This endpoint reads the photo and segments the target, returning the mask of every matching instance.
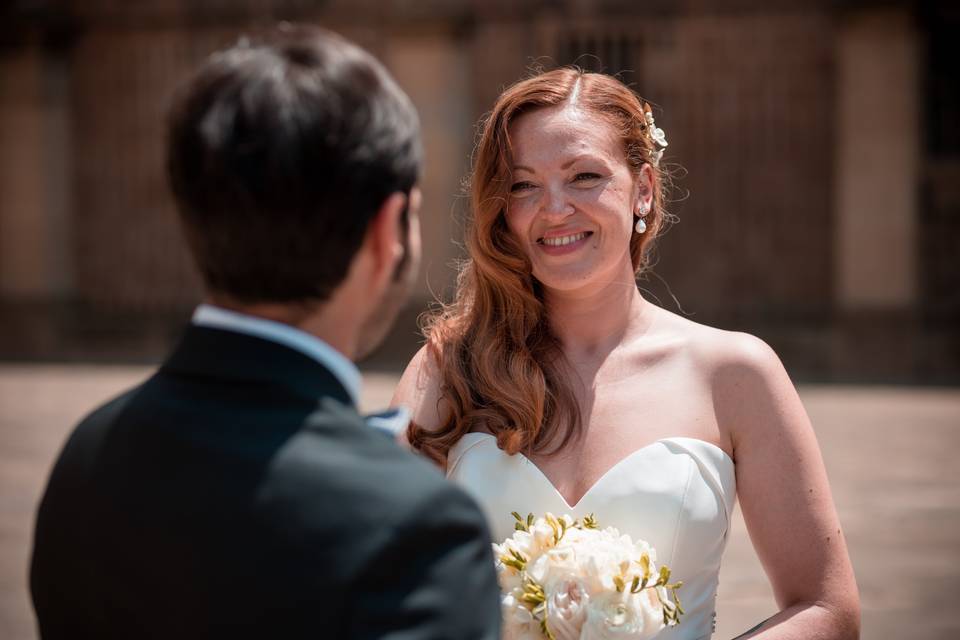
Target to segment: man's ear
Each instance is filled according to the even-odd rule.
[[[401,192],[394,192],[384,200],[376,214],[369,224],[365,238],[363,250],[370,252],[369,256],[372,260],[374,279],[378,287],[386,283],[393,275],[396,265],[403,257],[405,250],[402,234],[401,215],[407,204],[408,196]]]

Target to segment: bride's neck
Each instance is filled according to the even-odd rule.
[[[648,325],[652,305],[644,299],[632,279],[628,282],[613,282],[590,291],[564,292],[551,291],[547,293],[545,300],[551,328],[558,339],[564,352],[571,361],[583,361],[605,356],[631,336],[643,331]]]

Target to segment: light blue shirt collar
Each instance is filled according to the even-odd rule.
[[[353,362],[322,340],[313,335],[286,324],[225,309],[209,304],[201,304],[196,309],[191,319],[194,325],[220,329],[248,335],[277,343],[295,350],[315,360],[329,370],[345,388],[356,406],[358,405],[361,385],[361,374]]]

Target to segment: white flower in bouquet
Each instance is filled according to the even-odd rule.
[[[638,559],[646,552],[652,561],[656,558],[649,556],[649,545],[641,541],[640,545],[635,545],[629,536],[621,535],[616,529],[609,527],[603,530],[597,530],[595,534],[590,541],[590,553],[584,560],[583,567],[591,583],[591,587],[596,590],[616,590],[616,577],[630,570],[630,563],[632,559]]]
[[[553,546],[554,531],[545,519],[538,519],[529,528],[529,532],[538,550],[546,550]]]
[[[520,599],[523,593],[520,588],[512,592],[504,594],[501,599],[501,612],[504,628],[503,640],[538,640],[542,639],[540,623],[534,617],[530,610]]]
[[[592,599],[587,610],[586,620],[579,638],[583,640],[612,640],[618,638],[644,638],[649,637],[663,628],[664,624],[656,596],[652,598],[648,594],[653,590],[649,589],[637,594],[626,592],[606,592]]]
[[[502,543],[493,545],[502,597],[501,602],[504,621],[504,637],[508,639],[543,638],[558,640],[625,638],[640,640],[652,637],[666,626],[678,624],[682,611],[675,592],[683,583],[669,583],[670,571],[667,567],[655,568],[656,552],[643,540],[635,540],[611,527],[601,530],[592,514],[579,521],[567,515],[557,517],[549,513],[538,519],[531,514],[525,519],[515,512],[516,532]]]
[[[583,581],[575,577],[571,577],[554,582],[551,589],[547,591],[546,610],[546,626],[556,640],[578,640],[581,636],[581,630],[586,619],[590,596]]]

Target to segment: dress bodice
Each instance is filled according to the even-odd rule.
[[[521,454],[510,456],[499,449],[493,436],[482,433],[468,433],[449,451],[447,476],[474,497],[486,515],[494,539],[499,542],[514,533],[512,511],[541,516],[546,512],[578,518],[594,513],[601,526],[613,526],[632,537],[645,540],[655,548],[659,564],[670,566],[673,578],[685,583],[678,593],[686,613],[678,627],[665,629],[657,639],[696,640],[709,638],[715,626],[715,602],[721,558],[726,542],[736,495],[734,462],[721,448],[702,440],[683,437],[662,438],[628,455],[610,469],[571,507],[536,465]]]

